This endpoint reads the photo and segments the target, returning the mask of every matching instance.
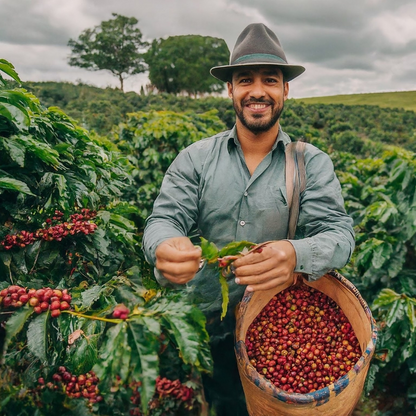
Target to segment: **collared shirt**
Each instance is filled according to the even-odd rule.
[[[151,264],[155,265],[155,250],[160,243],[169,238],[191,235],[195,232],[220,248],[233,241],[250,241],[254,243],[286,239],[289,213],[287,201],[285,178],[285,146],[292,140],[280,129],[273,147],[251,175],[245,163],[244,155],[235,128],[192,144],[180,153],[167,171],[151,215],[147,220],[143,240],[143,248],[146,258]],[[329,270],[343,267],[349,259],[354,248],[354,235],[351,218],[346,214],[340,186],[329,156],[308,143],[305,152],[306,188],[301,197],[298,225],[295,239],[290,241],[295,248],[297,261],[295,271],[308,274],[311,280],[317,279]],[[221,294],[217,275],[211,267],[206,266],[186,285],[204,312],[221,311]],[[241,298],[245,288],[229,281],[231,306],[235,305]],[[168,281],[156,269],[156,276],[163,285]]]

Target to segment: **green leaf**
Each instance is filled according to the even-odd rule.
[[[222,257],[230,255],[237,255],[244,251],[245,250],[253,248],[256,244],[248,241],[240,241],[238,242],[232,242],[228,244],[220,250],[218,257]]]
[[[5,177],[1,177],[0,180],[0,188],[6,189],[19,192],[33,196],[36,196],[30,190],[26,183],[23,182],[13,178]]]
[[[107,235],[105,230],[98,228],[98,230],[97,228],[92,236],[92,238],[94,245],[94,246],[102,255],[106,256],[110,255],[108,250],[111,242]]]
[[[21,84],[21,81],[14,67],[11,63],[4,59],[0,59],[0,70],[9,76],[14,80],[20,84]]]
[[[159,373],[159,363],[158,352],[160,345],[158,338],[160,334],[160,326],[156,320],[148,317],[141,321],[143,322],[132,320],[129,324],[133,342],[131,347],[135,348],[138,354],[139,361],[133,369],[133,378],[142,382],[141,396],[142,412],[147,415],[148,404],[154,393],[155,389],[155,381]],[[159,327],[156,335],[154,330]],[[154,329],[149,331],[149,327]]]
[[[400,299],[400,295],[394,291],[390,289],[386,288],[387,289],[383,289],[374,301],[372,307],[374,310],[380,307],[388,305]]]
[[[89,309],[92,305],[94,302],[98,300],[104,288],[102,285],[96,285],[86,290],[81,293],[82,302],[81,307],[83,309]]]
[[[414,332],[416,328],[416,319],[415,314],[414,303],[409,300],[411,299],[407,299],[406,306],[406,314],[409,320],[411,331]]]
[[[222,302],[222,307],[221,320],[225,317],[228,309],[229,299],[229,289],[226,278],[222,275],[221,270],[219,273],[219,281],[221,286]]]
[[[131,348],[128,341],[127,323],[123,322],[108,329],[107,334],[106,332],[107,337],[100,349],[99,360],[94,367],[96,374],[100,378],[102,387],[101,390],[105,391],[109,389],[116,376],[120,376],[122,382],[127,382],[128,376],[130,372]]]
[[[97,361],[98,359],[98,346],[105,327],[105,323],[101,321],[86,319],[84,323],[81,327],[83,334],[75,341],[73,345],[68,347],[68,354],[70,358],[72,370],[75,374],[83,374],[90,370]]]
[[[37,316],[29,325],[27,333],[27,343],[29,351],[43,362],[47,362],[48,356],[47,352],[48,348],[48,323],[49,313],[45,312]]]
[[[379,269],[382,268],[386,261],[388,261],[391,255],[393,250],[391,245],[387,243],[378,246],[374,251],[372,261],[372,265],[375,269]]]
[[[396,321],[401,319],[403,316],[403,303],[401,299],[397,299],[392,303],[390,308],[388,311],[386,318],[386,322],[387,326],[391,327]]]
[[[26,306],[14,312],[12,316],[8,320],[6,324],[6,334],[4,342],[4,353],[6,353],[8,347],[13,338],[21,331],[24,325],[33,312],[33,307]]]
[[[200,237],[201,240],[202,258],[206,259],[207,261],[211,263],[216,261],[217,260],[219,251],[215,244],[211,242],[202,237]]]
[[[23,146],[18,142],[4,138],[3,143],[5,148],[8,152],[11,159],[15,162],[21,167],[24,167],[25,159],[25,147]]]
[[[189,323],[185,320],[186,316],[182,316],[174,314],[165,313],[163,317],[166,323],[168,329],[178,346],[180,354],[185,364],[191,364],[193,365],[198,364],[199,344],[199,338],[197,333],[196,335],[193,325]]]

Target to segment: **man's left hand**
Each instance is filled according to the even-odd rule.
[[[247,291],[254,291],[267,290],[281,285],[289,281],[293,282],[294,277],[293,273],[296,266],[296,253],[294,248],[289,241],[275,241],[267,244],[260,249],[261,252],[253,252],[241,257],[233,262],[236,283],[247,286]]]

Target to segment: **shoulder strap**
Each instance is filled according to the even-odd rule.
[[[286,165],[286,189],[288,201],[289,213],[289,221],[287,239],[293,239],[295,235],[297,223],[299,215],[300,203],[300,194],[304,191],[306,184],[306,173],[304,157],[304,153],[306,144],[303,142],[291,142],[286,147],[285,153]]]

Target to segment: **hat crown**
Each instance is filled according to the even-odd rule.
[[[238,38],[231,54],[229,64],[218,66],[211,68],[210,73],[219,80],[226,82],[231,82],[233,72],[236,68],[240,68],[248,66],[261,66],[265,65],[278,67],[282,71],[285,82],[289,82],[304,72],[305,68],[299,65],[289,65],[279,40],[275,34],[262,23],[254,23],[247,26],[241,33]]]
[[[269,59],[276,59],[287,64],[287,60],[278,38],[271,30],[261,23],[254,23],[247,26],[239,36],[234,47],[230,60],[230,65],[239,64],[254,58],[264,57],[268,56]]]

